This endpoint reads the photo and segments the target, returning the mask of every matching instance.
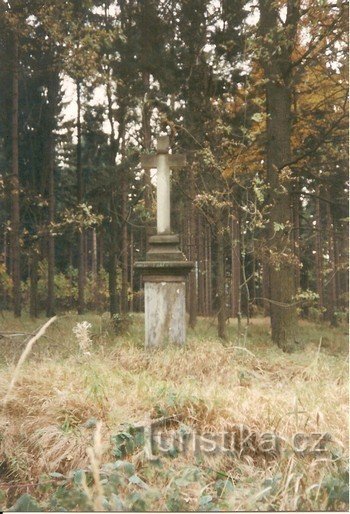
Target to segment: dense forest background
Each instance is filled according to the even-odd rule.
[[[348,291],[347,172],[348,155],[347,140],[348,120],[347,3],[343,1],[311,0],[159,0],[0,0],[0,309],[12,309],[17,317],[26,309],[33,318],[45,311],[48,316],[62,310],[108,310],[118,316],[143,309],[142,281],[133,264],[145,257],[147,238],[155,228],[155,184],[150,174],[139,166],[141,152],[153,152],[156,135],[169,133],[173,151],[187,154],[188,166],[172,176],[172,230],[180,234],[182,250],[196,265],[188,280],[187,299],[190,325],[194,328],[197,316],[218,316],[218,334],[225,339],[227,317],[249,318],[260,313],[271,317],[272,339],[288,351],[298,342],[297,316],[337,323],[346,316]],[[74,99],[66,104],[70,92]]]

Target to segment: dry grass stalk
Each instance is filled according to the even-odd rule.
[[[252,326],[252,339],[248,344],[248,351],[237,348],[229,349],[208,335],[190,337],[186,348],[168,348],[148,356],[134,335],[124,339],[101,335],[88,360],[81,360],[81,351],[76,346],[72,330],[79,318],[75,317],[62,327],[55,323],[51,336],[58,342],[56,347],[50,342],[46,356],[31,360],[31,373],[21,374],[6,409],[6,416],[0,411],[0,458],[8,467],[7,476],[10,481],[38,480],[42,474],[57,471],[65,474],[77,469],[85,469],[90,465],[95,481],[87,497],[96,511],[104,507],[98,470],[113,458],[107,448],[110,436],[119,433],[121,424],[142,421],[140,425],[146,426],[156,418],[163,420],[179,420],[194,431],[217,433],[233,430],[236,425],[244,424],[256,433],[276,432],[281,439],[281,454],[276,459],[266,460],[257,452],[234,459],[226,457],[202,463],[231,477],[235,484],[228,510],[261,510],[271,504],[275,510],[296,510],[301,507],[311,510],[327,506],[327,496],[321,481],[334,475],[338,463],[330,459],[300,457],[291,460],[293,435],[297,433],[330,432],[336,452],[341,451],[340,461],[346,460],[347,450],[348,396],[347,361],[344,355],[329,354],[323,341],[321,346],[319,329],[312,332],[312,345],[295,355],[287,355],[265,341],[261,334],[267,327],[261,323]],[[156,474],[149,478],[148,484],[165,494],[170,477],[179,475],[184,467],[194,465],[193,452],[165,460],[164,467],[168,473]],[[91,445],[91,428],[87,427],[87,421],[102,420],[101,437],[106,451],[102,454],[98,431]],[[6,393],[12,372],[5,370],[0,376],[0,395]],[[269,500],[264,499],[265,480],[277,478],[270,492],[265,491]],[[325,331],[329,340],[341,337],[341,331]],[[99,325],[99,317],[90,315],[93,331]],[[133,463],[141,466],[140,456],[134,455]],[[178,429],[168,422],[164,429]],[[63,355],[63,345],[71,349]],[[166,509],[166,504],[161,502],[160,510]],[[86,448],[92,446],[87,455]]]
[[[10,383],[7,391],[4,397],[3,402],[3,408],[5,408],[8,402],[11,393],[14,387],[19,375],[20,370],[26,359],[30,353],[35,342],[43,336],[49,326],[57,319],[57,316],[54,316],[47,321],[40,329],[28,342],[17,364]]]
[[[102,450],[101,434],[102,422],[98,421],[94,434],[94,446],[87,448],[87,454],[89,458],[94,482],[93,489],[93,503],[94,511],[97,512],[104,511],[103,504],[103,488],[101,483],[100,474],[100,468],[102,460],[103,448]]]

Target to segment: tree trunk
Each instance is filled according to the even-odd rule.
[[[327,283],[327,304],[326,319],[330,322],[331,326],[336,327],[337,323],[336,313],[335,315],[337,301],[336,280],[335,254],[334,241],[334,222],[331,210],[330,202],[328,201],[326,204],[326,231],[328,239],[329,273]],[[330,195],[327,191],[327,199],[330,200]]]
[[[96,298],[97,298],[98,309],[102,311],[104,308],[104,300],[103,293],[104,285],[103,281],[102,276],[104,269],[104,234],[102,226],[99,230],[97,238],[97,280],[96,284],[97,288],[97,294]]]
[[[77,193],[77,202],[80,206],[83,202],[83,197],[84,193],[83,188],[82,159],[82,138],[81,115],[81,84],[79,80],[76,82],[77,92],[77,137],[76,160]],[[77,308],[78,314],[83,314],[85,305],[84,294],[85,283],[84,270],[84,232],[83,227],[79,227],[78,236],[78,303]]]
[[[291,58],[299,13],[298,2],[291,0],[288,4],[287,14],[288,30],[287,35],[287,25],[281,28],[279,24],[278,7],[269,0],[260,0],[260,31],[264,41],[264,58],[262,62],[266,80],[267,144],[267,175],[269,186],[270,219],[269,226],[269,270],[271,301],[271,317],[272,339],[281,348],[285,351],[292,351],[296,349],[297,329],[297,313],[294,301],[295,287],[295,262],[291,232],[291,205],[290,184],[287,179],[283,180],[281,173],[283,166],[291,160],[291,118],[292,96],[292,79],[290,70]],[[280,45],[280,50],[276,53],[276,45]]]
[[[96,282],[97,272],[97,237],[96,228],[92,228],[92,244],[91,265],[91,269],[94,282]]]
[[[263,304],[264,316],[269,316],[270,314],[270,287],[269,276],[268,261],[266,256],[263,256],[262,269],[262,288]]]
[[[54,221],[55,213],[55,198],[54,175],[54,150],[53,131],[51,130],[48,136],[47,154],[48,170],[48,203],[49,212],[48,255],[48,279],[47,302],[46,313],[49,318],[55,314],[55,287],[54,283],[55,275],[55,241],[54,236],[52,233],[53,230],[52,225]]]
[[[142,76],[143,84],[145,92],[145,99],[143,103],[142,116],[143,147],[146,152],[150,150],[151,146],[151,126],[150,122],[151,118],[151,110],[148,98],[148,94],[150,86],[150,73],[147,71],[143,71]],[[150,173],[150,169],[145,169],[144,172],[145,199],[145,206],[147,210],[151,210],[152,200],[152,189]]]
[[[301,262],[300,239],[300,198],[298,194],[293,194],[293,202],[292,206],[293,212],[292,211],[293,227],[293,236],[294,255],[296,260],[295,277],[295,291],[299,290],[301,286],[301,274],[300,269]]]
[[[31,318],[38,318],[38,255],[37,250],[34,246],[31,251],[30,260],[30,303],[29,312]]]
[[[198,213],[197,226],[197,237],[198,259],[198,310],[200,315],[202,316],[206,314],[205,289],[206,258],[205,253],[205,231],[203,228],[203,221],[202,216]]]
[[[127,217],[127,201],[128,197],[127,184],[127,170],[122,168],[121,185],[121,233],[122,237],[121,244],[121,250],[122,256],[121,260],[122,274],[121,297],[121,312],[126,313],[128,312],[128,240]],[[125,127],[123,130],[122,149],[121,147],[122,160],[125,160]]]
[[[189,250],[189,259],[195,262],[195,267],[190,273],[188,282],[189,284],[189,326],[194,329],[197,319],[197,277],[196,275],[198,271],[198,258],[195,233],[196,235],[196,222],[195,218],[196,214],[194,205],[193,203],[195,195],[195,172],[192,164],[190,171],[189,184],[189,192],[190,198],[188,204],[188,228]]]
[[[208,272],[207,277],[207,299],[208,311],[208,315],[211,316],[213,311],[212,304],[213,295],[212,294],[212,237],[211,228],[209,224],[207,226],[207,244],[208,242],[207,251],[207,268]]]
[[[150,86],[150,73],[145,70],[142,73],[142,78],[144,90],[144,100],[142,108],[142,123],[143,145],[145,152],[148,152],[151,148],[151,119],[152,109],[151,109],[148,97]],[[148,215],[151,216],[152,202],[152,187],[150,169],[144,169],[143,172],[144,195],[145,201],[145,209]],[[146,242],[145,247],[147,252],[149,239],[152,229],[149,219],[146,220]]]
[[[110,316],[117,314],[118,310],[117,285],[117,236],[118,228],[116,206],[115,197],[115,193],[113,190],[111,194],[110,207],[110,232],[109,255],[108,269],[109,279],[109,297],[110,301],[109,304]]]
[[[204,225],[205,249],[205,275],[204,279],[205,279],[204,283],[205,289],[205,315],[210,316],[212,312],[212,267],[211,262],[212,264],[211,255],[211,229],[209,224],[206,221]]]
[[[116,179],[115,172],[115,163],[118,150],[118,141],[116,140],[115,131],[113,109],[113,103],[110,83],[108,81],[107,85],[108,117],[111,131],[110,138],[110,172],[111,180],[110,203],[110,217],[109,252],[108,269],[109,279],[108,283],[109,289],[109,305],[110,315],[113,316],[118,312],[117,276],[117,258],[118,236],[118,220],[117,197]],[[121,118],[120,123],[124,120]]]
[[[48,162],[49,199],[49,222],[48,245],[48,251],[47,255],[48,267],[47,290],[47,296],[46,315],[49,317],[54,316],[55,312],[55,238],[53,234],[53,229],[52,225],[55,220],[55,165],[54,150],[53,131],[51,130],[48,136],[47,156]]]
[[[218,308],[218,337],[225,340],[227,339],[226,320],[226,305],[225,282],[225,274],[224,251],[224,232],[223,225],[221,219],[219,219],[217,225],[217,286]]]
[[[19,95],[19,73],[18,69],[19,63],[18,36],[14,28],[13,39],[13,58],[12,81],[12,175],[10,183],[11,185],[11,244],[12,266],[13,296],[13,308],[15,317],[21,317],[21,274],[20,257],[21,253],[20,244],[20,200],[19,196],[20,192],[19,177],[19,143],[18,139],[19,135],[18,121]]]
[[[316,202],[315,224],[316,234],[315,248],[316,272],[316,289],[318,296],[318,305],[319,309],[323,309],[324,305],[324,297],[323,258],[322,230],[321,208],[319,196],[320,190],[318,187],[316,191],[317,195]]]
[[[133,229],[131,226],[130,231],[130,287],[131,293],[129,305],[129,311],[133,313],[134,307],[134,236]]]
[[[47,143],[45,147],[44,165],[47,171],[48,195],[48,252],[47,256],[48,264],[48,283],[46,313],[50,317],[55,314],[55,240],[53,225],[55,220],[55,136],[54,132],[56,120],[59,90],[59,76],[57,70],[53,68],[49,76],[48,89],[48,126]]]
[[[241,270],[240,247],[240,225],[238,217],[238,213],[237,211],[232,215],[231,222],[231,290],[231,316],[234,318],[239,318],[241,309],[240,304],[240,274]]]
[[[339,306],[341,301],[342,289],[341,279],[341,275],[340,271],[341,267],[340,262],[341,264],[340,242],[337,233],[335,225],[335,220],[333,215],[333,231],[334,251],[334,255],[335,259],[334,263],[335,269],[335,281],[336,291],[337,305],[337,309]]]
[[[9,273],[8,260],[8,231],[8,227],[6,227],[4,231],[4,236],[3,257],[4,271],[5,273]],[[7,305],[8,301],[6,288],[4,286],[2,293],[2,305],[1,309],[3,310],[7,308]]]

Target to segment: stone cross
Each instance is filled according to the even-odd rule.
[[[141,270],[144,284],[145,316],[145,348],[151,348],[163,346],[169,343],[183,345],[186,339],[185,300],[185,280],[193,267],[193,263],[188,261],[179,247],[179,235],[171,233],[170,214],[170,169],[181,167],[187,163],[184,155],[174,155],[169,153],[169,139],[167,135],[157,138],[157,155],[141,155],[141,164],[144,169],[157,168],[157,234],[148,238],[148,248],[145,261],[135,263],[135,267]]]
[[[157,233],[158,235],[171,233],[170,215],[170,169],[183,167],[186,163],[186,159],[185,155],[175,154],[169,154],[169,136],[160,136],[157,140],[157,154],[155,155],[145,154],[141,156],[141,166],[145,169],[157,168]]]

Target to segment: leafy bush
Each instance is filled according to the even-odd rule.
[[[118,314],[114,314],[112,319],[113,321],[114,330],[115,334],[120,335],[128,333],[131,327],[133,322],[133,318],[132,314],[126,313],[116,313]]]
[[[68,267],[65,273],[56,271],[54,279],[55,295],[56,306],[59,311],[65,311],[75,309],[77,305],[78,295],[78,270],[72,267]],[[87,309],[95,310],[98,309],[102,311],[107,308],[109,295],[108,290],[108,275],[105,269],[101,269],[96,277],[91,274],[87,274],[84,294],[85,292],[85,304]],[[47,279],[48,269],[47,260],[44,260],[39,263],[38,276],[38,303],[39,311],[45,310],[47,298]],[[30,297],[30,284],[29,279],[22,285],[24,304],[29,305]],[[1,280],[1,270],[0,272],[0,282]]]
[[[7,307],[10,305],[6,305],[11,302],[12,284],[12,280],[9,274],[7,274],[5,265],[2,263],[0,263],[0,304],[1,308]]]

